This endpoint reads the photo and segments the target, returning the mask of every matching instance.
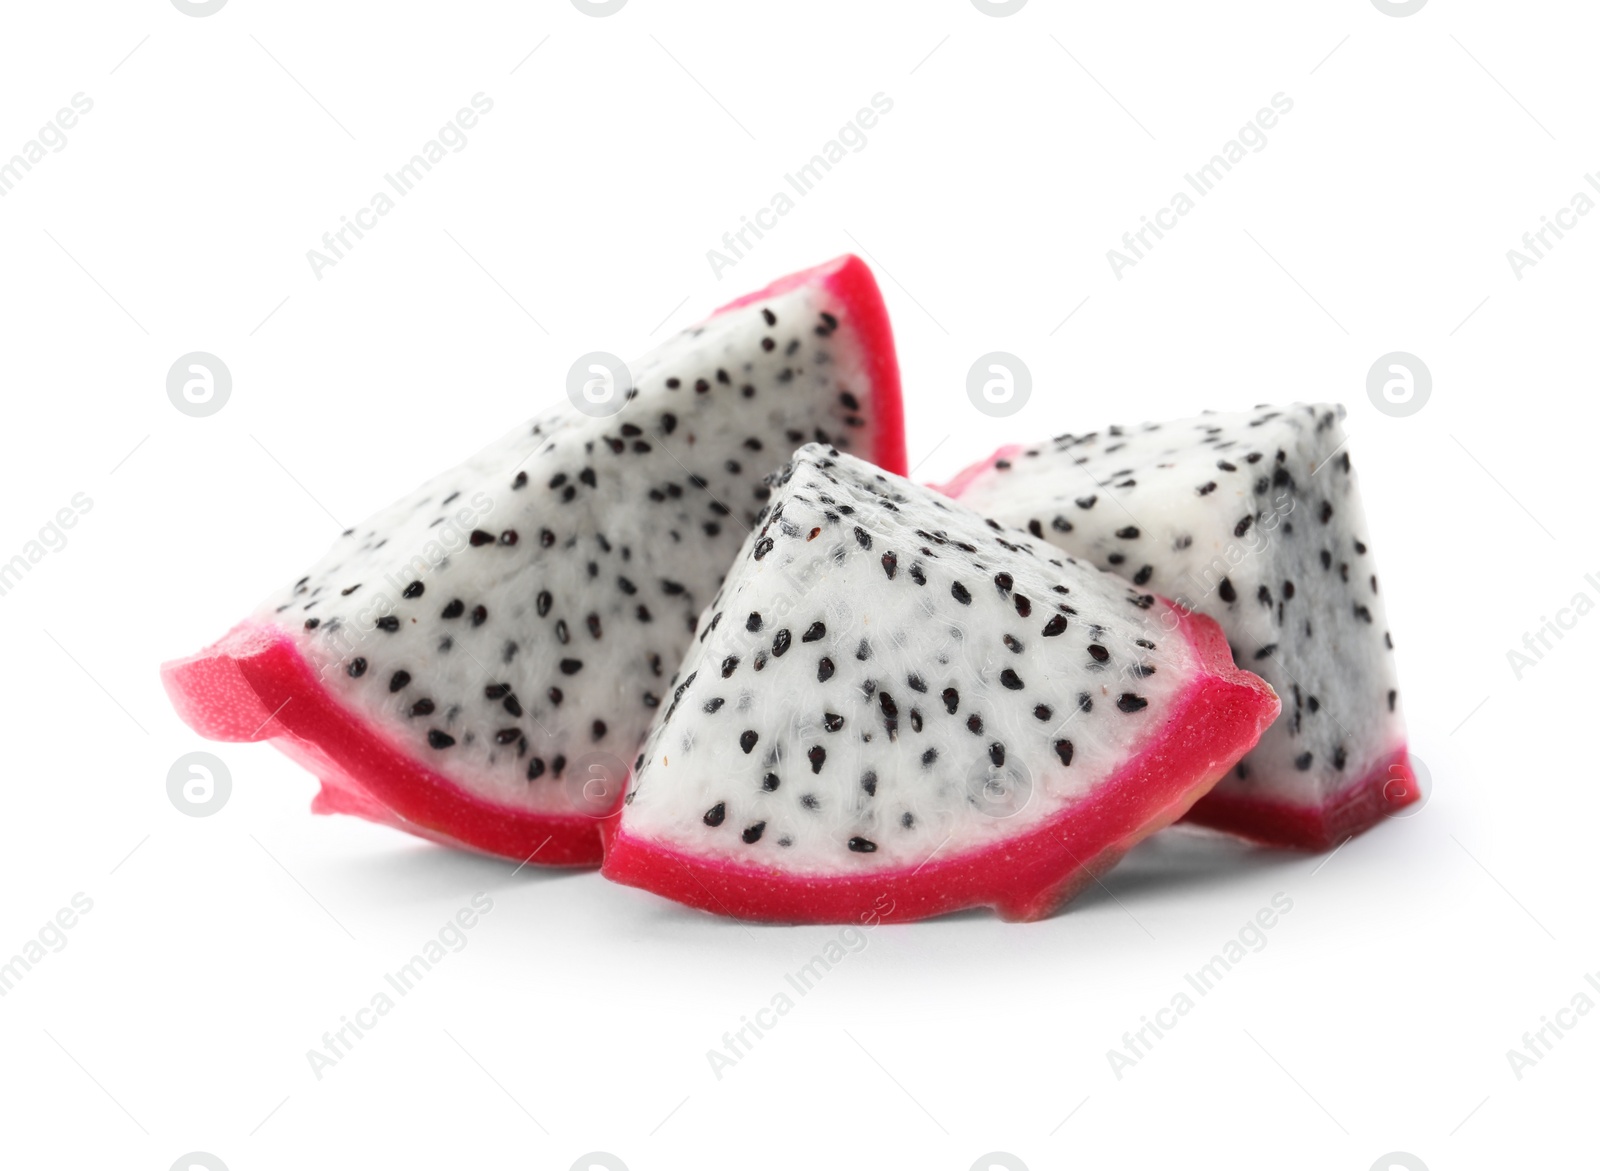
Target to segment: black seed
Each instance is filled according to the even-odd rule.
[[[842,716],[834,713],[825,713],[823,722],[826,730],[831,733],[839,731],[844,726],[844,720]]]
[[[765,828],[765,821],[760,821],[752,824],[743,831],[741,836],[743,841],[748,844],[753,844],[761,838]]]
[[[479,604],[472,609],[470,616],[470,624],[474,627],[482,626],[487,617],[488,613],[485,605]]]
[[[935,748],[929,748],[921,754],[921,762],[924,767],[930,767],[938,759],[938,750]]]
[[[1064,616],[1057,614],[1051,618],[1043,628],[1041,634],[1046,637],[1052,637],[1060,635],[1067,628],[1067,620]]]
[[[1265,644],[1255,652],[1254,658],[1259,661],[1270,657],[1277,651],[1277,644]]]
[[[400,624],[398,617],[390,615],[381,617],[377,619],[375,624],[378,629],[392,633],[398,630]]]
[[[1055,741],[1054,748],[1063,766],[1070,765],[1073,758],[1074,750],[1073,742],[1065,739]]]
[[[854,852],[867,853],[875,852],[878,848],[876,844],[870,840],[859,836],[855,836],[850,838],[847,844],[849,849]]]
[[[526,775],[528,780],[534,780],[543,775],[545,771],[545,763],[542,758],[535,757],[530,760]]]
[[[920,565],[914,563],[909,571],[909,575],[914,582],[920,586],[926,585],[926,578]]]
[[[1301,771],[1305,771],[1309,770],[1313,762],[1313,754],[1310,752],[1304,752],[1295,758],[1294,764],[1297,769]]]
[[[1087,510],[1093,508],[1097,500],[1097,496],[1092,495],[1082,498],[1078,498],[1075,502],[1078,507]]]
[[[1049,706],[1044,704],[1039,704],[1034,708],[1033,713],[1036,718],[1042,721],[1050,720],[1054,710]]]
[[[503,708],[514,717],[520,717],[523,713],[522,707],[518,698],[514,695],[507,695],[502,702]]]
[[[1198,495],[1203,496],[1208,494],[1216,489],[1217,485],[1215,481],[1208,481],[1195,489]]]
[[[413,581],[404,588],[403,593],[403,598],[412,599],[422,596],[425,589],[424,584],[420,581]]]
[[[391,693],[398,692],[407,686],[411,680],[410,674],[404,670],[398,670],[393,673],[389,682],[389,689]]]
[[[946,687],[941,694],[948,713],[953,715],[957,710],[959,705],[960,699],[958,691],[952,687]]]
[[[1225,471],[1232,472],[1237,471],[1237,466],[1225,460],[1220,460],[1216,462],[1218,468]]]
[[[431,729],[428,733],[427,738],[429,745],[436,750],[441,750],[456,744],[454,737],[436,729]]]
[[[1015,609],[1019,615],[1025,618],[1031,616],[1031,603],[1030,599],[1023,595],[1017,594],[1014,598]]]
[[[584,663],[580,660],[568,658],[560,661],[559,667],[562,673],[569,676],[576,674],[582,669]]]
[[[762,789],[768,792],[775,791],[779,788],[780,781],[779,777],[774,773],[769,772],[764,775],[762,782]]]
[[[1345,768],[1347,761],[1347,756],[1344,747],[1341,745],[1336,747],[1333,756],[1333,763],[1336,769],[1341,771]]]
[[[547,696],[552,705],[556,706],[560,706],[563,701],[564,694],[560,688],[552,686],[547,690]]]
[[[1007,689],[1014,690],[1019,690],[1023,688],[1024,684],[1013,669],[1007,668],[1000,673],[1000,681]]]
[[[1325,524],[1330,520],[1334,510],[1332,504],[1325,500],[1322,504],[1318,514],[1320,521]]]
[[[951,594],[958,602],[964,605],[970,604],[971,600],[971,596],[967,589],[959,582],[953,582],[951,589]]]
[[[1122,693],[1117,702],[1118,709],[1126,713],[1132,713],[1142,710],[1148,706],[1148,700],[1133,693]]]
[[[802,636],[802,642],[807,643],[816,641],[822,638],[826,635],[826,628],[824,622],[818,621],[812,624]]]
[[[560,644],[565,645],[570,641],[570,637],[567,625],[564,619],[558,619],[554,627],[554,632],[557,639]]]
[[[1014,653],[1022,653],[1024,648],[1021,642],[1008,633],[1003,636],[1003,643]]]
[[[514,490],[524,487],[528,481],[528,477],[526,471],[519,471],[512,484]]]
[[[716,827],[721,825],[725,818],[725,803],[719,801],[704,814],[702,820],[708,827]]]
[[[498,538],[501,546],[515,546],[518,541],[518,534],[513,530],[503,530]],[[547,547],[555,542],[554,534],[542,529],[541,536],[541,545]]]
[[[1116,536],[1121,539],[1137,539],[1140,535],[1140,530],[1135,526],[1127,526],[1116,531]]]
[[[472,531],[469,537],[469,541],[472,546],[477,547],[493,543],[495,539],[493,535],[481,529]]]
[[[813,747],[809,750],[807,755],[812,767],[813,774],[820,773],[826,758],[826,752],[824,748],[819,745]]]
[[[835,668],[833,661],[826,656],[819,660],[818,666],[817,677],[819,682],[825,682],[833,676]]]
[[[740,662],[739,657],[730,655],[723,660],[721,671],[722,677],[727,678],[731,676],[738,666]]]
[[[966,722],[966,726],[971,733],[975,735],[982,734],[984,725],[980,716],[975,713],[971,713]]]
[[[892,580],[895,577],[898,563],[897,555],[894,552],[890,551],[882,555],[881,562],[884,570],[888,578]]]
[[[513,727],[496,730],[495,737],[497,743],[503,745],[516,742],[522,735],[519,729]]]
[[[751,612],[747,618],[746,627],[747,631],[754,633],[760,631],[763,627],[763,620],[760,612]]]
[[[448,603],[441,613],[441,617],[445,619],[453,619],[460,616],[464,612],[465,608],[464,603],[459,599],[454,599]],[[541,596],[548,598],[547,594]]]
[[[1006,572],[997,573],[994,579],[995,584],[1002,597],[1011,591],[1014,580],[1011,574]]]
[[[1397,693],[1395,690],[1388,690],[1387,697],[1388,707],[1390,712],[1394,712],[1396,707]]]
[[[304,627],[308,630],[315,630],[320,624],[320,619],[315,617],[305,620]]]
[[[782,657],[790,647],[792,641],[790,631],[786,628],[782,628],[775,634],[772,644],[772,657]]]
[[[706,701],[702,710],[708,714],[714,714],[726,703],[725,698],[721,697],[714,697]]]
[[[435,711],[435,704],[431,699],[423,698],[414,703],[410,709],[409,715],[414,716],[423,716],[431,714]]]
[[[740,746],[745,754],[749,754],[753,749],[759,739],[759,735],[753,730],[747,730],[740,734],[739,740]]]
[[[347,666],[347,673],[350,677],[355,678],[361,677],[365,672],[367,668],[367,660],[362,657],[355,657]]]
[[[990,744],[988,751],[991,762],[997,768],[1003,766],[1006,758],[1006,753],[1003,744],[995,742]]]
[[[760,561],[774,546],[774,541],[769,537],[762,537],[756,544],[753,551],[753,559]]]
[[[1082,712],[1087,713],[1091,711],[1093,706],[1093,700],[1089,693],[1083,692],[1078,695],[1077,700],[1079,708]]]
[[[870,535],[863,529],[859,526],[854,526],[854,533],[857,543],[864,549],[869,551],[872,547],[872,541]]]
[[[1109,653],[1104,646],[1097,644],[1090,644],[1087,649],[1091,657],[1096,661],[1102,663],[1108,661],[1109,657]]]
[[[1231,604],[1237,600],[1237,594],[1234,586],[1230,578],[1224,577],[1220,583],[1218,589],[1219,595],[1224,602]]]

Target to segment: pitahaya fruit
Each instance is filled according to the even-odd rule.
[[[619,412],[595,418],[567,406],[542,415],[343,534],[329,553],[209,649],[163,667],[165,685],[180,715],[200,734],[223,740],[271,739],[322,779],[313,810],[356,814],[444,842],[548,865],[593,865],[601,859],[597,817],[621,799],[624,776],[595,777],[595,760],[631,760],[707,603],[769,495],[763,478],[803,442],[820,438],[898,471],[905,467],[898,376],[886,312],[871,274],[860,260],[847,256],[745,297],[669,341],[631,368],[632,389]]]
[[[1181,612],[1048,546],[831,448],[808,444],[772,482],[772,498],[711,605],[639,759],[621,817],[607,822],[606,876],[700,908],[745,919],[820,922],[913,919],[974,906],[991,905],[1006,919],[1041,918],[1104,871],[1141,838],[1178,817],[1248,749],[1278,712],[1278,700],[1262,680],[1236,667],[1214,621]]]
[[[1226,633],[1238,663],[1266,678],[1284,699],[1284,711],[1256,748],[1192,810],[1189,820],[1269,844],[1326,850],[1420,796],[1406,749],[1390,638],[1339,406],[1300,404],[1063,436],[1036,447],[1008,447],[958,475],[944,490],[963,503],[1028,531],[1075,555],[1215,619]]]

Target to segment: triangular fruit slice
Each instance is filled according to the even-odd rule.
[[[1108,868],[1137,841],[1180,815],[1250,747],[1278,711],[1278,700],[1260,679],[1236,667],[1214,622],[1184,614],[1025,535],[828,447],[808,444],[774,480],[772,500],[707,614],[639,761],[621,818],[607,824],[606,876],[708,910],[746,919],[819,922],[899,921],[987,904],[1009,919],[1041,918]]]
[[[1025,528],[1069,553],[1130,578],[1134,584],[1218,620],[1240,664],[1265,677],[1283,697],[1284,711],[1254,750],[1192,811],[1190,820],[1270,844],[1325,850],[1419,797],[1406,749],[1392,649],[1358,489],[1341,423],[1343,407],[1325,404],[1272,407],[1059,437],[1035,448],[1010,447],[960,474],[945,490],[973,508]]]
[[[200,734],[223,740],[272,740],[322,778],[315,811],[356,813],[433,839],[548,865],[594,865],[602,854],[596,819],[620,800],[625,775],[704,608],[769,497],[763,478],[801,443],[821,438],[897,471],[905,463],[898,377],[887,316],[874,280],[862,261],[849,257],[777,282],[674,338],[630,368],[573,391],[573,405],[544,414],[345,533],[326,555],[205,652],[164,666],[164,682],[180,715]]]

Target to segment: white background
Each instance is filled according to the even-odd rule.
[[[0,1164],[167,1169],[184,1151],[210,1151],[229,1168],[566,1167],[588,1150],[649,1168],[968,1167],[997,1149],[1030,1167],[1367,1168],[1396,1149],[1432,1169],[1575,1165],[1594,1106],[1600,1012],[1517,1080],[1505,1055],[1600,972],[1594,885],[1596,617],[1587,617],[1518,681],[1506,653],[1600,574],[1593,510],[1596,215],[1516,280],[1504,254],[1598,170],[1591,6],[1446,1],[1396,20],[1366,1],[1137,5],[1037,0],[999,20],[962,1],[631,4],[599,20],[560,0],[445,5],[238,0],[199,20],[160,0],[7,4],[0,31],[0,158],[19,148],[80,91],[95,107],[0,203],[0,320],[5,392],[1,561],[81,491],[93,510],[0,604],[7,762],[0,849],[0,954],[18,949],[79,891],[94,907],[0,1005]],[[569,362],[593,348],[635,355],[742,291],[851,249],[878,269],[900,346],[916,477],[938,480],[1005,440],[1293,398],[1347,402],[1416,751],[1437,786],[1428,805],[1321,858],[1265,852],[1182,832],[1160,835],[1062,916],[1025,926],[978,914],[877,930],[719,1081],[705,1057],[837,931],[740,927],[583,874],[545,873],[442,850],[353,819],[308,816],[315,780],[265,745],[205,745],[165,704],[156,666],[207,643],[361,517],[559,397]],[[495,904],[455,954],[319,1082],[305,1056],[478,890]],[[878,91],[894,110],[745,260],[716,280],[704,255]],[[318,281],[304,256],[480,90],[495,109],[392,215]],[[1295,108],[1182,224],[1118,281],[1104,256],[1279,91]],[[1254,953],[1120,1081],[1105,1057],[1278,891],[1294,905]],[[1010,420],[980,416],[964,396],[967,366],[990,349],[1017,353],[1034,372],[1034,399]],[[232,770],[233,798],[215,817],[183,817],[165,795],[171,762],[208,747]],[[1435,379],[1426,408],[1396,420],[1366,400],[1367,368],[1392,349],[1420,355]],[[233,398],[212,418],[186,418],[165,397],[167,368],[192,349],[224,358]]]

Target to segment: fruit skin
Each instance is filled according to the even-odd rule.
[[[312,805],[312,812],[352,814],[444,844],[553,867],[594,867],[602,860],[599,820],[581,812],[565,815],[519,809],[484,800],[407,754],[331,693],[285,630],[262,622],[246,621],[200,653],[162,665],[162,682],[178,714],[193,730],[210,739],[240,742],[268,740],[320,778],[322,786]],[[870,354],[872,378],[868,394],[884,422],[871,459],[897,475],[906,470],[899,374],[887,312],[870,269],[858,258],[848,255],[784,278],[718,309],[719,314],[804,285],[822,286],[852,308],[864,355]],[[627,777],[608,778],[608,789],[620,800]]]
[[[1184,820],[1269,846],[1286,847],[1316,852],[1327,851],[1423,797],[1406,748],[1402,746],[1327,804],[1314,808],[1213,790],[1187,814]]]
[[[349,813],[433,840],[493,854],[555,867],[592,866],[598,859],[597,821],[582,815],[563,818],[501,807],[482,800],[400,752],[337,701],[324,688],[286,633],[259,625],[242,624],[200,654],[163,665],[162,680],[181,718],[206,738],[228,741],[277,740],[279,748],[320,778],[322,786],[312,805],[314,813]]]
[[[1105,458],[1114,450],[1096,451],[1092,442],[1102,437],[1101,431],[1078,436],[1066,435],[1036,446],[1013,444],[1002,447],[991,456],[962,470],[952,481],[935,489],[983,510],[991,511],[1013,524],[1025,523],[1016,510],[1035,511],[1037,517],[1048,516],[1049,511],[1033,493],[1023,491],[1014,478],[1038,456],[1034,477],[1045,474],[1050,456],[1071,453],[1088,466],[1090,476],[1099,468],[1100,493],[1128,502],[1120,515],[1130,515],[1128,508],[1137,509],[1141,517],[1155,522],[1160,513],[1181,514],[1193,507],[1193,499],[1186,491],[1181,499],[1170,494],[1173,484],[1157,490],[1154,496],[1147,494],[1155,485],[1145,483],[1148,466],[1140,461],[1150,453],[1137,450],[1147,435],[1159,432],[1163,438],[1190,435],[1190,441],[1170,449],[1162,468],[1188,468],[1187,461],[1206,449],[1184,428],[1210,427],[1232,439],[1244,433],[1237,430],[1251,414],[1250,429],[1261,427],[1255,442],[1264,443],[1263,453],[1279,442],[1302,456],[1306,454],[1303,444],[1314,444],[1310,481],[1322,467],[1331,466],[1330,477],[1344,477],[1346,493],[1338,498],[1341,524],[1346,525],[1352,504],[1360,517],[1359,501],[1342,430],[1337,425],[1344,416],[1344,408],[1336,404],[1296,404],[1282,407],[1262,406],[1233,416],[1211,413],[1192,419],[1172,420],[1140,427],[1108,428],[1102,435],[1130,449],[1118,455],[1116,462],[1129,465],[1127,485],[1107,483]],[[1296,774],[1280,759],[1274,769],[1273,758],[1267,751],[1269,744],[1281,752],[1283,743],[1273,744],[1283,727],[1268,731],[1259,750],[1238,764],[1236,776],[1227,778],[1203,798],[1189,814],[1186,820],[1270,846],[1323,852],[1362,832],[1423,796],[1408,757],[1403,726],[1395,713],[1395,692],[1390,690],[1388,716],[1373,705],[1356,709],[1364,717],[1358,720],[1344,715],[1349,727],[1359,733],[1355,742],[1368,745],[1368,757],[1355,779],[1336,787],[1324,786],[1312,801],[1297,801],[1281,796],[1284,791],[1294,794]],[[1139,557],[1127,562],[1124,568],[1106,562],[1103,525],[1098,532],[1074,512],[1070,513],[1080,524],[1063,532],[1048,524],[1032,529],[1038,535],[1067,552],[1098,565],[1109,572],[1123,573],[1139,564]],[[1196,605],[1227,623],[1226,630],[1245,656],[1250,635],[1233,606],[1234,599],[1208,595],[1192,603],[1176,589],[1169,589],[1182,605]],[[1382,608],[1374,576],[1370,598],[1359,583],[1353,588],[1359,593],[1373,636],[1384,630]],[[1185,555],[1169,553],[1164,556],[1149,556],[1158,573],[1148,588],[1161,589],[1173,570],[1184,565]],[[1301,684],[1306,678],[1298,664],[1293,674],[1284,668],[1275,682],[1288,693],[1293,691],[1295,726],[1298,730]],[[1338,644],[1337,617],[1325,604],[1332,597],[1341,609],[1349,599],[1335,591],[1324,595],[1322,609],[1310,612],[1318,629],[1333,625]],[[1370,679],[1375,695],[1382,695],[1382,687],[1396,687],[1392,665],[1385,665]],[[1290,478],[1289,490],[1300,503],[1310,505],[1314,495]],[[1121,494],[1116,490],[1132,487],[1135,473],[1142,484],[1138,493]],[[1246,461],[1231,449],[1227,455],[1239,464],[1227,471],[1239,472]],[[1277,663],[1270,662],[1257,668],[1272,678]],[[1343,644],[1346,654],[1362,649],[1359,642]],[[1250,589],[1240,589],[1239,605],[1243,607]],[[1268,782],[1267,791],[1252,790],[1260,780]],[[1229,495],[1219,491],[1207,499],[1221,501]],[[1367,550],[1357,541],[1356,552],[1365,555]],[[1204,547],[1206,535],[1201,533],[1197,548]],[[1310,712],[1316,713],[1316,699],[1311,700]],[[1323,571],[1330,569],[1324,552]],[[1072,493],[1063,491],[1061,504]],[[1265,442],[1268,434],[1273,433],[1274,442]],[[1358,582],[1366,572],[1357,570]],[[1285,524],[1285,532],[1292,532],[1292,525]],[[1208,460],[1220,452],[1211,450]],[[1149,575],[1148,565],[1140,572]]]
[[[808,878],[777,870],[703,859],[628,835],[618,816],[601,822],[607,848],[602,875],[701,909],[745,920],[801,923],[906,922],[978,906],[993,906],[1004,921],[1043,919],[1105,873],[1140,840],[1182,816],[1251,747],[1279,712],[1278,698],[1262,679],[1236,667],[1219,626],[1204,616],[1174,610],[1172,619],[1195,653],[1202,670],[1162,730],[1093,797],[1004,845],[932,860],[913,870],[881,871],[857,878]]]

